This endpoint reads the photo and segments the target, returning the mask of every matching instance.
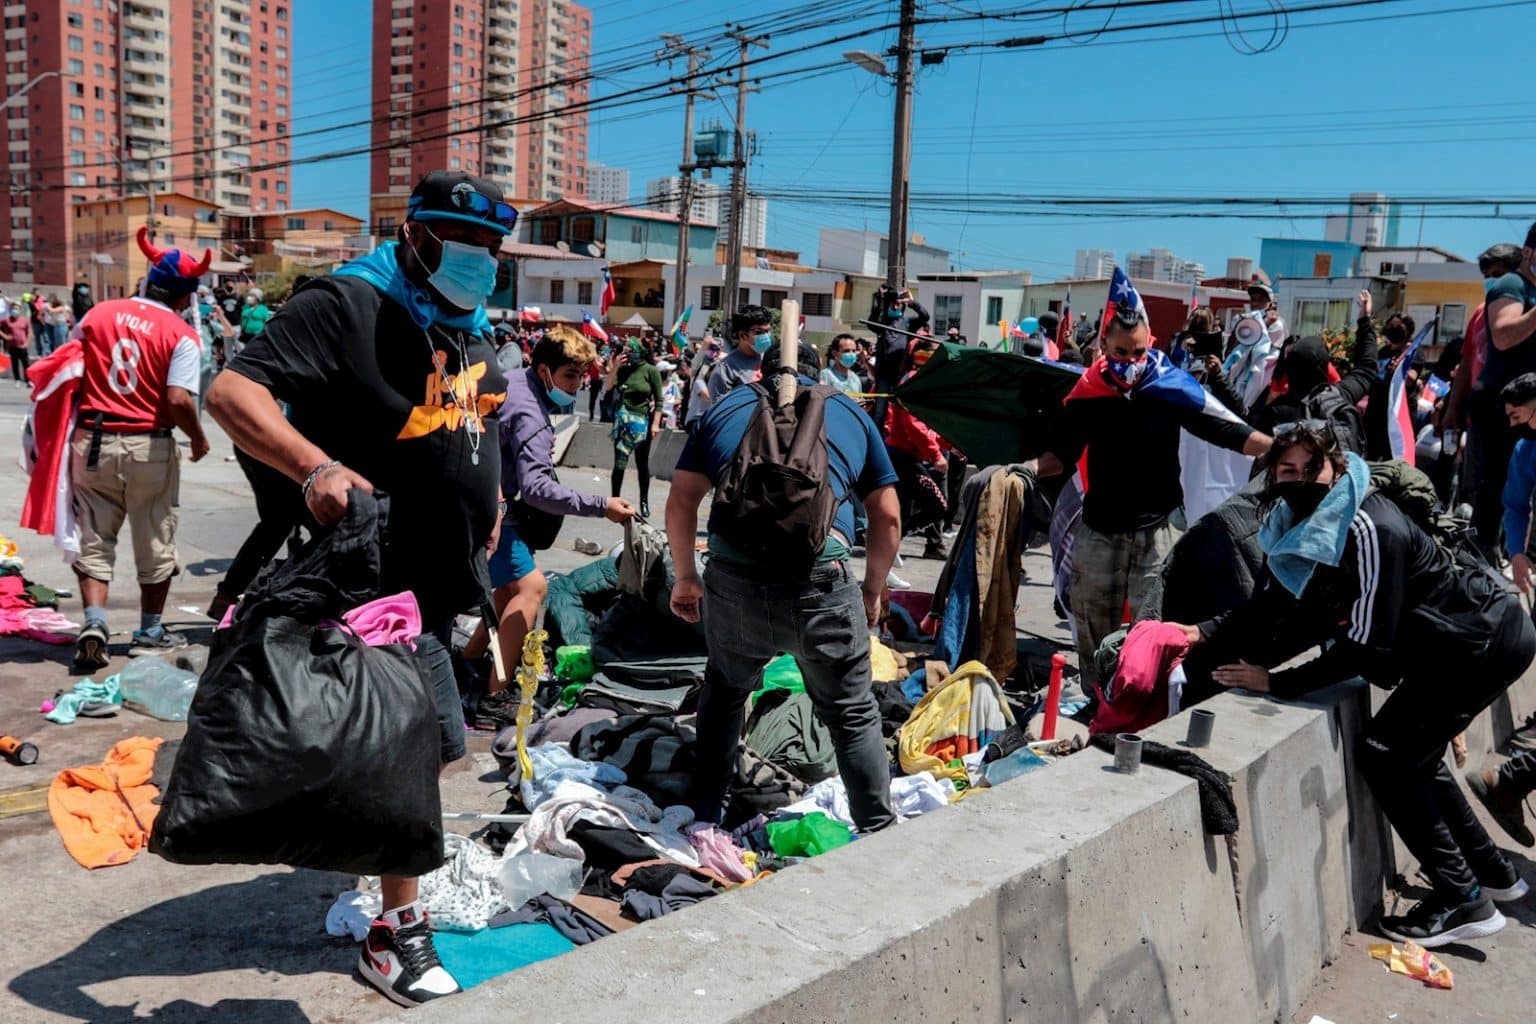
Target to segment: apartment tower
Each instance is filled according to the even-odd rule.
[[[3,3],[6,98],[0,117],[6,136],[10,215],[0,219],[0,279],[62,287],[88,272],[90,253],[73,251],[72,225],[74,204],[131,195],[181,193],[243,213],[287,209],[290,178],[287,168],[260,168],[289,158],[287,136],[291,95],[292,1],[288,0],[57,0],[51,3]]]
[[[403,214],[405,198],[422,175],[437,169],[461,170],[494,180],[510,200],[586,199],[587,189],[588,72],[591,44],[591,15],[587,8],[560,0],[373,0],[373,147],[370,172],[371,218],[376,234],[390,234]]]

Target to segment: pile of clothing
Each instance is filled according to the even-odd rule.
[[[58,612],[59,594],[47,587],[27,580],[23,575],[24,563],[14,542],[0,534],[0,636],[16,636],[55,645],[73,644],[81,626]]]

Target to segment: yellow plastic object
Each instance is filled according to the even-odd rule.
[[[1454,984],[1453,974],[1438,957],[1413,942],[1405,942],[1400,946],[1390,943],[1377,943],[1369,945],[1369,953],[1372,958],[1384,961],[1391,972],[1415,978],[1430,987],[1448,990],[1452,989]]]
[[[517,678],[520,691],[519,704],[516,716],[516,749],[523,780],[531,780],[534,774],[532,764],[527,752],[525,735],[527,727],[532,722],[534,705],[533,700],[540,679],[546,671],[544,647],[548,634],[543,630],[531,630],[525,637],[521,661],[517,671]]]

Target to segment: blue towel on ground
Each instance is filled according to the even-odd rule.
[[[464,989],[468,989],[488,980],[540,961],[552,958],[576,947],[549,924],[536,923],[484,929],[473,933],[439,931],[434,933],[434,943],[442,964]]]

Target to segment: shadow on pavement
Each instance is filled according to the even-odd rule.
[[[294,999],[224,998],[210,1006],[182,998],[159,999],[153,991],[136,992],[133,1005],[106,1005],[86,992],[86,988],[126,978],[189,978],[221,971],[246,970],[295,976],[318,973],[349,974],[357,955],[352,942],[328,938],[318,927],[334,894],[351,883],[340,876],[315,871],[280,871],[245,882],[221,885],[165,901],[106,925],[70,952],[15,977],[8,990],[36,1008],[98,1024],[126,1024],[146,1021],[169,1024],[224,1020],[253,1024],[307,1024],[311,1020]],[[159,1007],[145,1016],[139,1009],[140,1003]],[[196,993],[195,982],[177,988]]]
[[[73,662],[74,647],[72,643],[63,645],[47,644],[19,637],[2,637],[0,641],[0,664],[37,664],[50,662],[67,667]]]
[[[211,558],[189,564],[184,567],[184,571],[191,577],[201,577],[225,574],[233,563],[233,558]]]

